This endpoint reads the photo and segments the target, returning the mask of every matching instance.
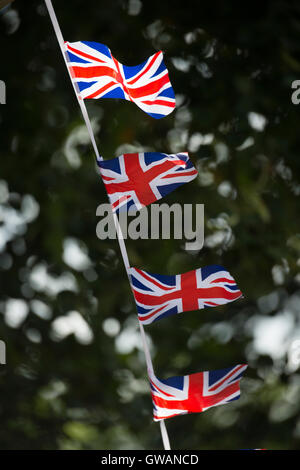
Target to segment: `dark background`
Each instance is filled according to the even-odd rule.
[[[152,150],[169,153],[188,150],[200,176],[167,197],[164,202],[204,203],[205,207],[205,247],[196,253],[185,252],[182,240],[127,241],[130,263],[157,273],[174,274],[210,264],[223,264],[235,278],[245,297],[224,307],[186,313],[147,327],[155,369],[159,378],[248,363],[249,367],[242,382],[241,400],[202,413],[170,419],[167,423],[172,449],[242,449],[247,448],[300,449],[300,389],[299,358],[300,321],[299,147],[299,107],[291,102],[293,80],[300,79],[300,5],[297,1],[247,2],[176,1],[170,2],[129,0],[53,1],[65,40],[91,40],[107,44],[116,58],[125,65],[135,65],[162,48],[177,100],[176,110],[164,120],[153,120],[130,102],[97,99],[87,103],[103,158],[116,157],[125,151]],[[96,236],[96,207],[108,199],[95,167],[94,156],[73,90],[44,3],[17,1],[0,13],[1,63],[0,79],[7,85],[7,103],[0,106],[0,339],[6,342],[7,365],[0,365],[0,449],[162,449],[159,426],[152,421],[152,407],[133,299],[116,240],[100,241]]]

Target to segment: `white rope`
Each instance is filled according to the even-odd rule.
[[[170,443],[166,427],[165,422],[166,421],[162,420],[160,422],[160,427],[162,439],[163,440],[164,450],[171,450]]]
[[[45,2],[57,39],[60,48],[70,77],[75,94],[83,116],[96,156],[98,159],[103,160],[99,153],[96,143],[90,120],[88,115],[84,101],[81,96],[78,88],[76,84],[72,78],[70,69],[68,56],[65,49],[64,41],[58,21],[52,4],[51,0],[45,0]]]
[[[93,146],[97,159],[102,160],[103,159],[98,150],[93,130],[85,104],[75,83],[72,78],[68,61],[68,56],[66,53],[64,45],[64,40],[62,34],[51,0],[44,0],[58,41],[74,90],[78,102]],[[113,218],[117,235],[117,237],[124,264],[129,280],[131,287],[130,276],[130,267],[129,260],[122,232],[117,215],[113,212]],[[149,372],[154,373],[153,369],[153,365],[143,325],[139,320],[139,324],[147,368]],[[165,450],[170,450],[170,446],[169,439],[164,420],[160,420],[160,426],[161,434],[164,447]]]

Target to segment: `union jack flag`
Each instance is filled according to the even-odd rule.
[[[219,306],[235,300],[242,296],[242,294],[233,278],[230,274],[224,267],[216,265],[212,265],[190,271],[183,274],[168,276],[169,275],[152,274],[133,267],[130,270],[131,284],[137,306],[138,316],[141,323],[145,324],[149,324],[162,318],[186,311],[191,311],[209,307]]]
[[[171,113],[175,107],[175,95],[169,79],[168,71],[163,61],[163,53],[160,51],[151,56],[144,62],[136,66],[124,66],[113,57],[109,48],[102,44],[94,42],[82,41],[71,43],[65,42],[66,51],[68,55],[71,74],[79,89],[82,99],[115,98],[123,99],[134,102],[140,108],[152,117],[159,119]]]
[[[153,152],[139,153],[125,154],[110,160],[98,160],[98,165],[114,212],[119,212],[121,208],[132,209],[139,209],[163,197],[183,184],[192,180],[197,176],[197,172],[189,158],[187,153],[183,153],[172,155]]]
[[[245,363],[228,368],[219,370],[201,372],[185,376],[172,377],[165,380],[159,379],[150,373],[149,377],[153,404],[153,413],[155,421],[189,413],[202,412],[212,407],[228,403],[240,397],[240,380],[247,367]]]

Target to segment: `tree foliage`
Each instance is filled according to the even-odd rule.
[[[94,40],[108,45],[117,59],[128,66],[138,64],[155,51],[162,49],[177,99],[177,109],[168,117],[157,122],[126,101],[100,100],[87,103],[103,158],[112,158],[128,150],[187,151],[200,172],[198,178],[168,196],[164,202],[201,203],[205,205],[205,247],[197,252],[187,252],[181,240],[127,240],[127,246],[131,264],[157,273],[174,274],[210,264],[222,264],[232,273],[245,297],[226,306],[172,317],[147,327],[156,374],[163,377],[225,367],[243,362],[249,363],[239,401],[201,413],[172,419],[167,422],[172,449],[240,449],[244,448],[295,449],[300,447],[300,374],[291,352],[300,336],[299,315],[300,296],[299,173],[299,108],[291,102],[291,82],[300,78],[299,3],[276,0],[257,6],[251,2],[171,2],[73,0],[72,2],[53,2],[66,40]],[[0,367],[0,445],[2,449],[154,449],[162,447],[159,428],[152,420],[152,407],[133,299],[116,240],[100,241],[96,235],[96,207],[108,199],[96,169],[93,152],[47,12],[42,1],[18,2],[0,12],[2,65],[0,78],[7,85],[7,103],[0,108],[1,151],[0,206],[0,336],[7,346],[7,364]]]

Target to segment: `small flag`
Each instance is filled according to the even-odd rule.
[[[153,405],[154,422],[155,421],[189,413],[202,412],[212,407],[228,403],[232,401],[237,400],[240,396],[240,380],[247,367],[244,363],[226,369],[202,372],[184,376],[172,377],[165,380],[159,379],[150,373],[150,382]]]
[[[180,186],[194,179],[198,174],[187,154],[188,153],[172,154],[166,154],[154,152],[149,152],[145,153],[139,153],[125,154],[110,160],[98,160],[98,165],[114,212],[119,212],[121,208],[141,209],[142,207],[160,199]]]
[[[171,113],[175,107],[175,95],[169,78],[168,71],[163,61],[163,55],[162,51],[157,52],[140,65],[134,66],[126,66],[117,61],[112,55],[110,49],[106,46],[97,42],[79,41],[72,43],[66,42],[65,46],[68,56],[72,76],[76,83],[83,99],[116,98],[128,100],[133,102],[145,112],[151,116],[157,119],[164,117]]]
[[[131,283],[137,307],[139,321],[144,324],[149,324],[162,318],[186,311],[190,311],[222,305],[235,300],[242,296],[242,294],[233,278],[230,274],[224,267],[216,265],[212,265],[196,269],[183,274],[174,275],[170,276],[166,275],[154,274],[135,268],[130,268]]]

